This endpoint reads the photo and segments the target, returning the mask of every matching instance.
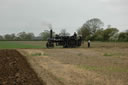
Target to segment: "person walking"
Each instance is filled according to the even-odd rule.
[[[88,48],[90,48],[90,42],[92,41],[88,40]]]

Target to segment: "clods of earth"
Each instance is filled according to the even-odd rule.
[[[14,50],[0,50],[0,85],[45,85],[45,83],[37,77],[36,73],[34,71],[30,66],[28,62],[26,61],[25,57],[21,55],[18,51]]]

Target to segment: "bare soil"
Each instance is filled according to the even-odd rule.
[[[33,70],[29,65],[24,57],[25,56],[23,56],[18,52],[15,50],[0,50],[0,85],[45,85],[45,83],[38,78],[36,74]]]

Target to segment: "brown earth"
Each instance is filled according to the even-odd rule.
[[[45,85],[44,82],[39,79],[36,74],[33,70],[29,65],[24,57],[25,56],[23,56],[18,52],[15,50],[0,50],[0,85]]]

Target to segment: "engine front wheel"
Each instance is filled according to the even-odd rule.
[[[53,48],[54,47],[54,43],[50,42],[47,42],[46,45],[47,48]]]

